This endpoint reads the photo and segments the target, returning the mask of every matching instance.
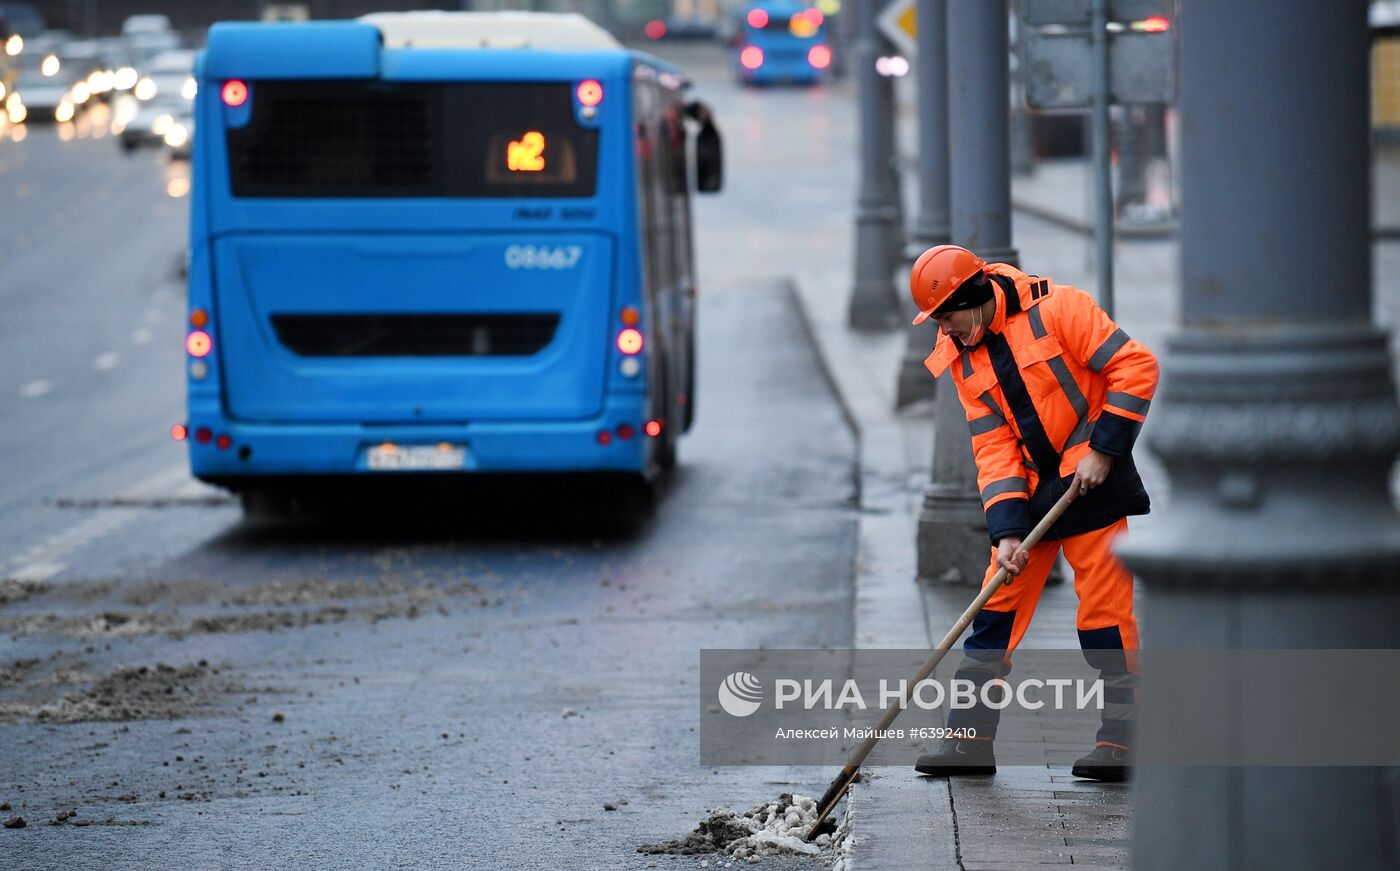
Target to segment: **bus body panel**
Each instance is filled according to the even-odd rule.
[[[793,16],[807,13],[812,7],[780,0],[777,2],[758,2],[751,5],[748,10],[762,10],[768,14],[768,23],[762,27],[756,27],[746,18],[741,25],[741,37],[733,57],[736,71],[741,81],[752,84],[786,83],[815,84],[825,81],[830,67],[817,68],[809,59],[809,52],[816,46],[826,46],[826,23],[815,27],[810,34],[799,36],[789,30],[788,23]],[[762,63],[756,68],[747,67],[742,61],[744,50],[751,46],[762,51]]]
[[[198,123],[192,188],[190,308],[209,311],[213,352],[201,362],[207,375],[189,378],[189,428],[228,436],[226,449],[190,438],[191,465],[195,476],[237,489],[276,477],[369,473],[368,451],[382,444],[464,446],[466,472],[600,470],[654,474],[659,440],[642,435],[646,421],[666,417],[666,385],[659,381],[658,349],[690,343],[669,304],[679,289],[658,287],[648,265],[655,244],[639,217],[632,75],[639,63],[665,72],[677,94],[681,77],[676,68],[633,52],[548,53],[519,50],[376,49],[372,70],[363,52],[363,25],[327,26],[326,45],[342,38],[349,59],[345,69],[314,56],[280,65],[262,39],[272,25],[216,25],[199,63]],[[604,97],[593,117],[577,116],[579,127],[598,131],[596,182],[592,196],[503,198],[234,196],[227,132],[249,122],[249,111],[223,105],[219,88],[231,77],[247,82],[250,103],[259,100],[262,75],[281,81],[342,79],[390,83],[561,83],[572,89],[585,78],[601,83]],[[534,353],[423,356],[306,354],[289,347],[276,318],[539,315],[560,314],[554,338]],[[623,307],[636,308],[646,340],[638,369],[627,369],[616,339]],[[380,342],[375,323],[361,336]],[[520,253],[536,251],[533,269]]]
[[[237,363],[223,367],[228,415],[244,421],[411,422],[593,417],[601,408],[613,254],[611,240],[596,234],[451,234],[450,235],[288,234],[226,237],[215,244],[218,319],[223,358]],[[470,354],[411,355],[393,345],[444,343]]]
[[[292,27],[249,22],[224,22],[210,29],[205,52],[205,74],[214,79],[248,78],[259,79],[286,78],[369,78],[377,75],[381,40],[379,31],[372,26],[354,21],[301,22]]]

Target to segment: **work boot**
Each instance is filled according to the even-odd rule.
[[[938,776],[990,775],[997,773],[992,741],[961,738],[943,738],[940,749],[935,753],[921,756],[916,760],[915,771],[923,775]]]
[[[1126,748],[1100,741],[1089,754],[1076,761],[1072,767],[1071,774],[1076,777],[1105,782],[1121,782],[1130,778],[1132,762],[1131,751]]]

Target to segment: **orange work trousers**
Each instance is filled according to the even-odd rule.
[[[972,631],[964,643],[964,659],[955,676],[979,683],[1010,672],[1009,655],[1024,639],[1050,571],[1061,549],[1074,571],[1075,590],[1079,600],[1076,622],[1080,644],[1088,664],[1097,669],[1106,685],[1107,703],[1097,741],[1127,748],[1135,709],[1138,634],[1133,609],[1133,576],[1111,552],[1111,543],[1128,528],[1125,517],[1107,527],[1058,540],[1043,541],[1031,549],[1025,569],[998,589],[972,623]],[[980,738],[994,737],[999,721],[999,711],[981,707],[950,711],[948,726],[973,730]],[[990,582],[998,569],[995,547],[982,585]]]
[[[982,613],[1012,614],[1004,642],[984,645],[989,649],[1014,650],[1021,642],[1029,626],[1050,571],[1061,549],[1074,572],[1075,591],[1079,601],[1076,622],[1083,643],[1085,634],[1116,627],[1121,640],[1120,649],[1137,651],[1138,635],[1133,609],[1133,576],[1111,552],[1112,541],[1127,530],[1127,518],[1121,518],[1111,526],[1059,540],[1043,541],[1032,548],[1025,569],[1001,586],[988,602]],[[983,587],[989,583],[999,568],[993,547],[991,562],[982,582]],[[970,640],[977,635],[978,625],[974,620],[974,633]],[[1002,637],[1004,630],[992,633]],[[986,641],[1002,641],[998,637]]]

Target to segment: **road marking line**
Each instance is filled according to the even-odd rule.
[[[120,362],[120,356],[117,352],[110,351],[97,355],[93,360],[93,366],[95,370],[102,371],[110,370],[116,367]]]
[[[147,510],[139,507],[120,507],[100,511],[71,526],[50,536],[9,561],[15,568],[9,575],[17,579],[40,581],[49,579],[67,568],[64,560],[80,548],[128,524]],[[138,499],[152,496],[166,489],[175,488],[182,492],[188,485],[188,468],[182,464],[165,469],[116,492],[114,498]]]
[[[46,394],[52,391],[53,387],[51,381],[40,379],[24,385],[20,389],[19,393],[22,398],[35,398]]]
[[[153,333],[148,327],[141,327],[134,330],[131,335],[131,342],[135,345],[141,346],[148,345],[153,341]]]
[[[61,563],[48,563],[46,564],[32,564],[20,567],[9,574],[10,579],[18,581],[41,582],[47,580],[63,571],[67,566]]]

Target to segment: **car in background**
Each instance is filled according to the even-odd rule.
[[[163,129],[162,139],[170,160],[187,160],[191,159],[195,125],[195,116],[192,107],[187,113],[173,116],[169,122],[162,125]]]
[[[650,39],[672,41],[714,41],[717,37],[717,28],[714,22],[694,17],[674,17],[666,19],[657,19],[650,22],[644,27],[644,32]]]
[[[19,120],[34,122],[71,121],[77,111],[70,92],[77,81],[72,66],[66,66],[57,51],[26,51],[18,57],[19,76],[14,86],[13,94],[6,98],[11,122]],[[18,103],[22,108],[17,112],[12,103]]]
[[[115,36],[99,40],[106,67],[112,74],[112,95],[129,92],[133,89],[140,77],[136,66],[140,59],[125,37]]]
[[[174,33],[172,24],[168,16],[161,14],[140,14],[127,17],[123,22],[122,31],[123,35],[155,33]]]
[[[14,57],[5,50],[5,45],[8,40],[4,32],[0,30],[0,109],[2,109],[7,98],[14,89],[18,79],[19,72],[17,63]],[[4,113],[0,110],[0,118]]]
[[[194,52],[186,50],[167,51],[155,57],[133,88],[131,94],[120,96],[114,104],[114,131],[122,148],[129,152],[143,145],[163,143],[166,132],[176,119],[192,112],[193,102],[197,88],[193,74]]]
[[[179,50],[182,46],[180,35],[171,28],[168,17],[163,15],[137,15],[125,20],[121,37],[132,67],[145,73],[158,57],[166,53]]]
[[[72,82],[70,96],[75,106],[81,106],[90,102],[103,99],[112,89],[112,76],[99,40],[86,39],[69,42],[61,46],[57,53],[65,73]]]

